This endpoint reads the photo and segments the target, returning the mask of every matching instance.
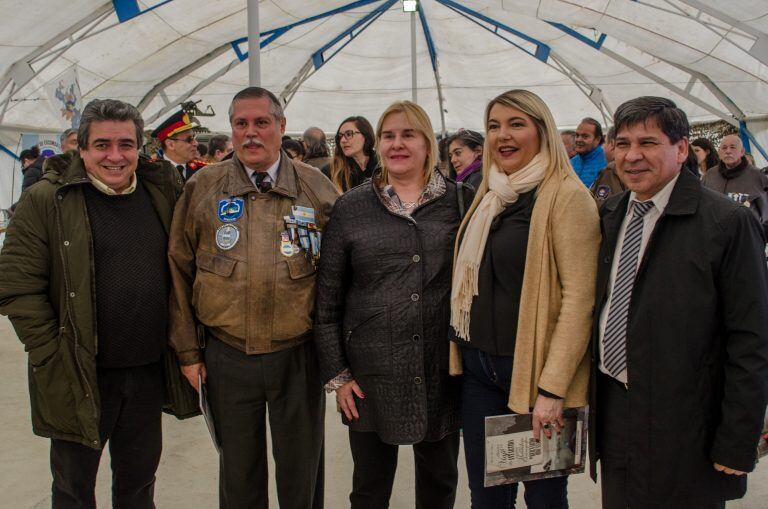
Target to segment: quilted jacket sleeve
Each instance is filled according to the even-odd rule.
[[[316,309],[314,328],[315,341],[320,365],[321,380],[324,384],[349,367],[344,353],[343,322],[346,290],[349,279],[349,258],[344,238],[344,199],[337,201],[323,236],[322,251],[317,282]]]

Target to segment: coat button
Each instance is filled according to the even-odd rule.
[[[64,241],[64,246],[69,246],[70,244],[70,242],[68,241]]]
[[[418,341],[420,340],[420,336],[419,334],[415,334],[412,336],[412,340],[414,341]]]
[[[417,377],[413,378],[415,379],[413,380],[416,385],[420,385],[422,382],[422,378],[417,376]]]
[[[64,197],[60,194],[58,194],[57,197],[58,200],[62,200],[63,198]]]
[[[250,197],[251,200],[256,200],[256,195],[254,194],[253,193]]]
[[[604,259],[604,263],[608,264],[609,262],[610,264],[611,260],[609,256],[606,256]]]
[[[76,292],[70,292],[69,295],[70,298],[74,298],[76,294],[74,293]]]
[[[419,295],[417,293],[413,293],[411,296],[411,300],[414,302],[417,302],[419,299]]]
[[[415,264],[416,263],[420,262],[421,258],[420,255],[416,254],[414,256],[413,254],[412,260]]]

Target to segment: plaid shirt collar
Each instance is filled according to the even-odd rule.
[[[444,177],[435,169],[431,175],[429,181],[416,202],[411,204],[402,202],[391,184],[383,185],[377,178],[374,182],[374,186],[378,193],[382,201],[390,212],[406,217],[410,217],[412,212],[417,208],[425,203],[441,196],[446,192],[446,185]]]

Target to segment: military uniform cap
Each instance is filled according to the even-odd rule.
[[[152,132],[152,137],[161,142],[166,139],[182,132],[199,127],[199,125],[194,117],[183,111],[178,111],[167,119]]]

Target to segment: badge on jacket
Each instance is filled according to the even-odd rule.
[[[227,223],[235,222],[242,216],[244,208],[244,200],[239,197],[233,197],[235,198],[224,199],[218,202],[218,209],[217,213],[220,221]]]
[[[296,206],[292,206],[290,216],[284,216],[284,220],[286,229],[281,233],[280,252],[283,256],[289,257],[297,254],[303,250],[305,254],[313,265],[317,266],[320,254],[321,234],[315,222],[315,214],[314,209],[308,207]]]
[[[226,224],[219,227],[216,232],[216,243],[219,248],[223,250],[228,250],[234,247],[238,241],[240,233],[238,227],[232,224]]]

